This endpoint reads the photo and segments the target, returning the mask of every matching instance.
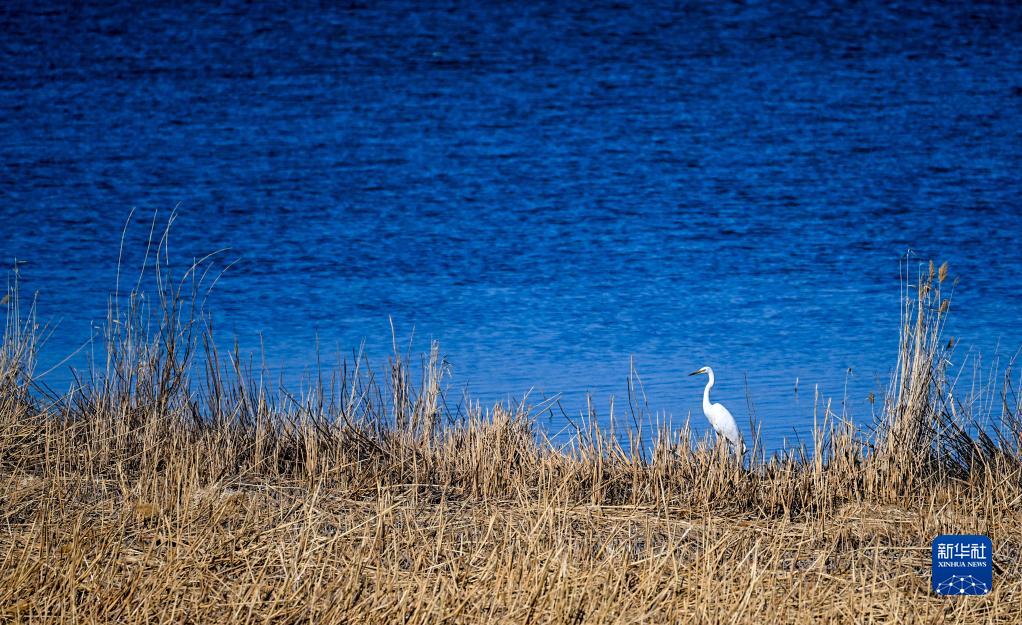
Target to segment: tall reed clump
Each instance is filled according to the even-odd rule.
[[[34,384],[35,320],[22,314],[16,290],[9,295],[0,373],[0,614],[4,621],[155,622],[579,623],[644,622],[1015,622],[1022,612],[1020,410],[1013,387],[1005,386],[993,426],[956,392],[941,331],[947,313],[946,266],[923,273],[905,305],[897,369],[880,423],[866,431],[824,409],[810,446],[766,455],[759,451],[745,466],[682,428],[661,427],[627,448],[591,414],[583,415],[572,445],[554,445],[536,425],[529,405],[452,404],[445,395],[445,363],[437,344],[415,365],[397,351],[381,377],[360,354],[296,395],[273,384],[265,370],[248,365],[237,348],[222,354],[200,305],[209,281],[208,265],[197,263],[175,278],[168,272],[165,234],[155,245],[154,293],[137,288],[111,302],[103,361],[94,363],[67,394],[52,394]],[[991,595],[964,599],[935,598],[928,590],[929,541],[941,532],[985,533],[995,541],[996,581]]]
[[[941,433],[937,427],[941,412],[947,409],[941,400],[941,386],[947,383],[947,369],[951,344],[944,345],[941,336],[950,303],[950,295],[945,296],[942,288],[947,278],[948,267],[946,263],[937,270],[931,260],[927,268],[921,266],[914,282],[906,272],[902,280],[904,291],[901,303],[902,309],[897,363],[880,421],[876,452],[870,457],[874,480],[890,489],[893,496],[899,496],[920,486],[920,480],[942,481],[946,476],[940,461]]]
[[[974,414],[977,397],[960,394],[955,384],[957,373],[950,370],[955,339],[944,338],[943,331],[950,308],[951,296],[945,289],[948,278],[948,266],[946,262],[937,269],[932,261],[927,266],[921,266],[915,281],[905,280],[898,359],[875,442],[876,452],[870,456],[873,480],[886,486],[894,497],[916,492],[921,488],[953,480],[980,489],[995,487],[1000,480],[991,481],[993,476],[1011,477],[1019,475],[1019,398],[1012,384],[1012,367],[1006,369],[1002,388],[980,389],[982,393],[998,394],[999,411],[994,414]]]

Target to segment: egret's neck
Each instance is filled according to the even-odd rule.
[[[703,402],[703,406],[704,412],[708,411],[711,405],[709,397],[710,391],[714,383],[714,375],[711,369],[710,371],[707,372],[708,377],[708,381],[705,387],[704,391]]]

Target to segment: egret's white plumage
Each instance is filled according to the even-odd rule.
[[[711,403],[709,397],[710,390],[714,384],[715,380],[712,368],[704,367],[688,375],[708,374],[708,381],[705,387],[703,397],[703,411],[717,435],[726,439],[732,450],[739,454],[745,454],[745,448],[741,434],[731,413],[721,403]]]

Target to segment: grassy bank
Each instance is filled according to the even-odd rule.
[[[1020,409],[1012,387],[987,389],[989,402],[956,387],[942,330],[947,308],[945,269],[930,267],[906,282],[901,348],[881,421],[857,428],[821,412],[811,449],[767,455],[757,451],[744,468],[723,452],[694,444],[689,431],[652,433],[657,441],[646,454],[633,453],[591,424],[582,429],[569,452],[546,443],[526,407],[451,409],[442,392],[443,363],[437,349],[412,366],[396,355],[381,373],[358,359],[298,396],[280,389],[236,354],[218,353],[195,303],[197,271],[175,280],[159,275],[154,309],[135,292],[111,307],[104,359],[83,373],[72,392],[57,395],[34,384],[35,323],[26,303],[10,296],[0,376],[0,621],[142,622],[595,623],[1017,622],[1022,614],[1022,462],[1019,455]],[[995,543],[995,589],[985,597],[939,598],[930,593],[930,541],[940,533],[986,533]],[[997,418],[980,432],[976,421]]]

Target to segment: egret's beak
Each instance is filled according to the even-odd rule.
[[[692,376],[705,373],[705,371],[704,369],[700,369],[689,374],[687,375]]]

